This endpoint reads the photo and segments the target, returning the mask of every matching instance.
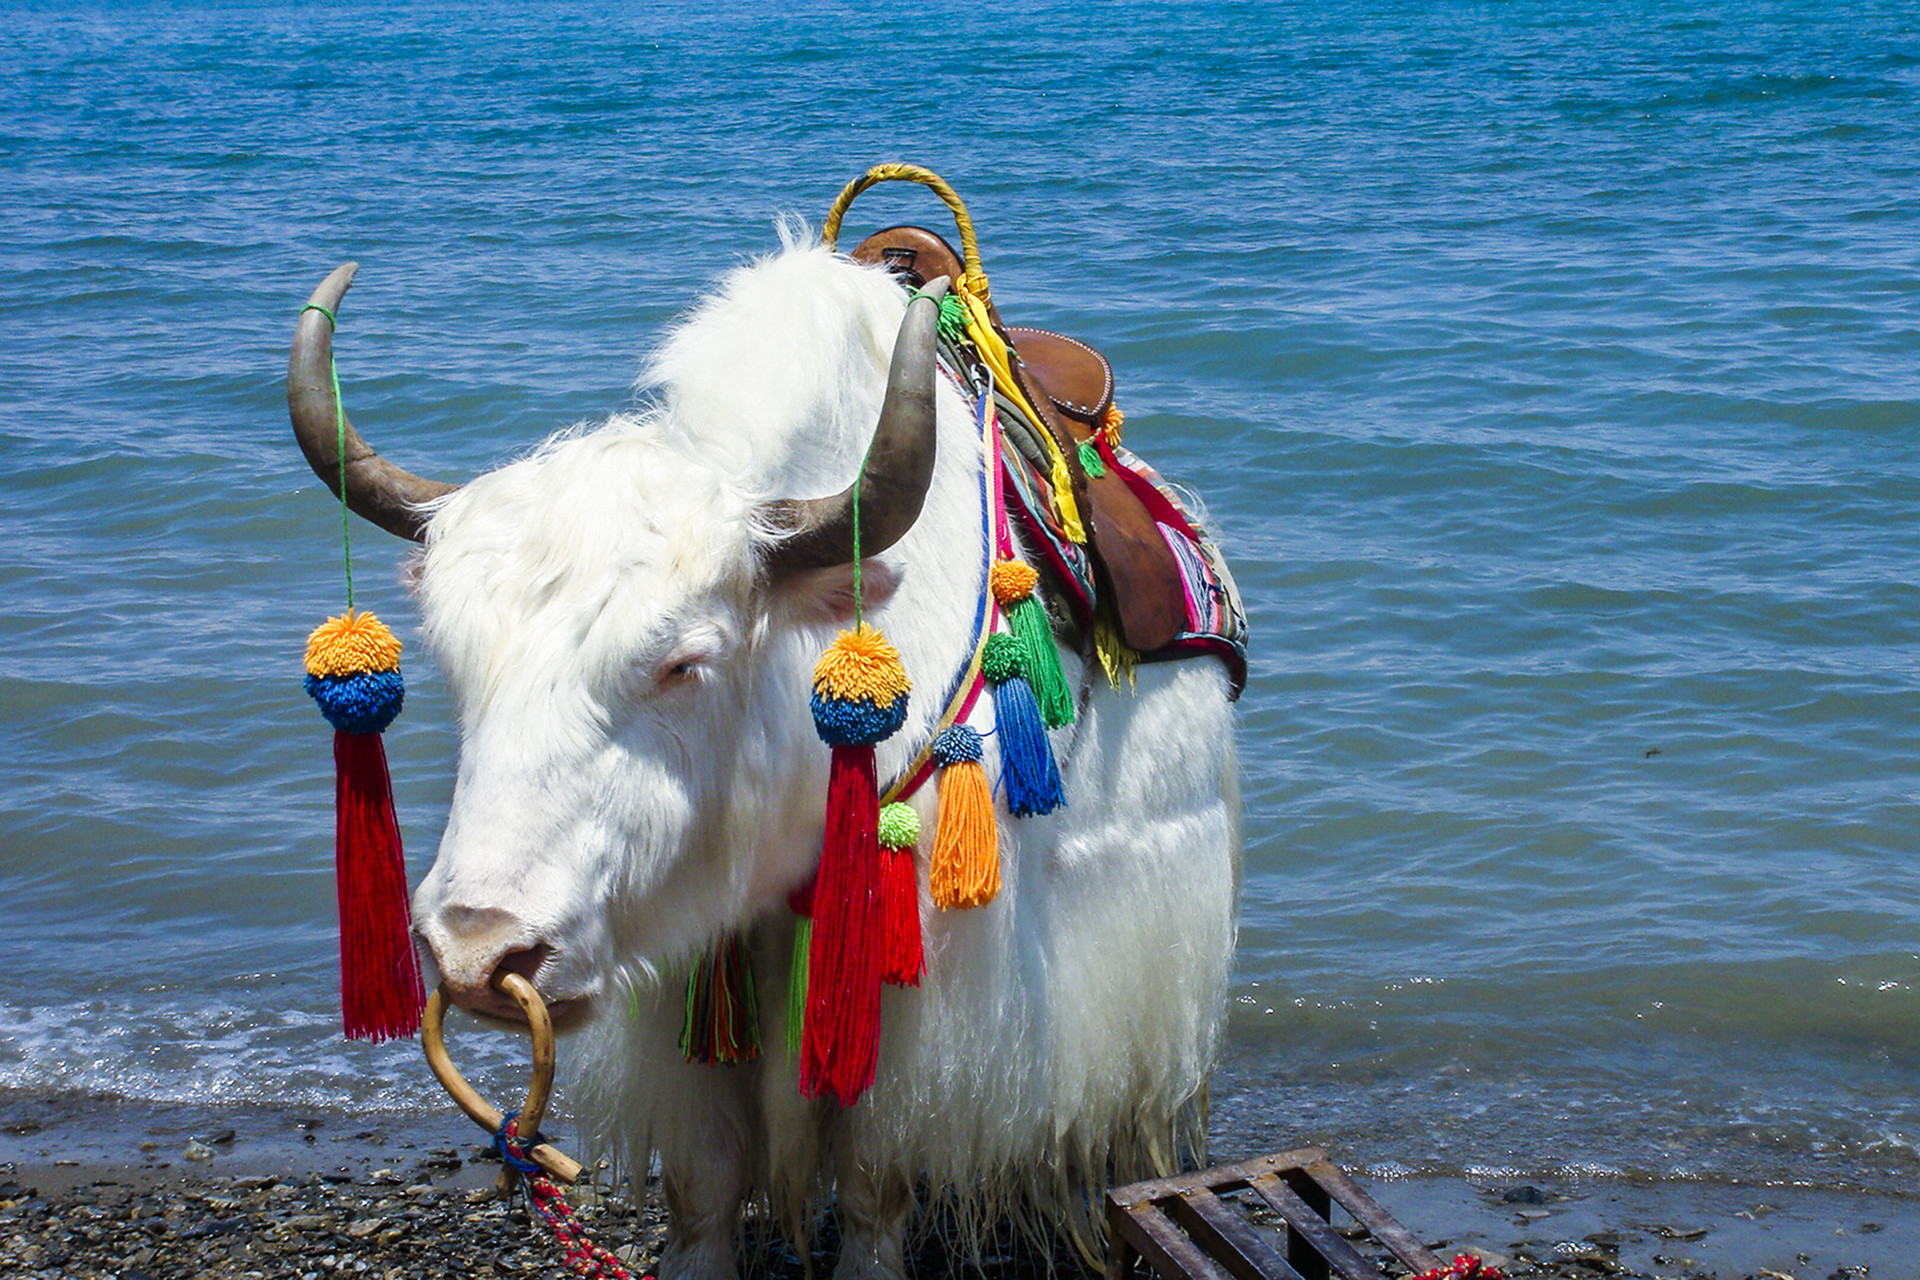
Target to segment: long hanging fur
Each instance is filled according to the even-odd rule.
[[[536,908],[556,952],[542,989],[590,997],[601,1012],[565,1045],[564,1076],[592,1146],[643,1177],[654,1152],[710,1227],[677,1243],[715,1261],[731,1250],[735,1218],[706,1188],[748,1187],[793,1222],[858,1167],[905,1179],[976,1224],[1011,1206],[1022,1220],[1073,1230],[1110,1184],[1174,1170],[1217,1048],[1232,949],[1237,830],[1226,674],[1208,661],[1141,666],[1134,694],[1095,684],[1072,725],[1053,732],[1067,804],[1044,818],[1000,822],[1002,892],[985,910],[929,912],[921,987],[884,992],[885,1031],[869,1089],[850,1109],[802,1099],[784,1054],[725,1071],[685,1064],[676,1045],[685,992],[658,969],[726,929],[750,924],[754,963],[764,982],[785,982],[797,945],[785,898],[816,866],[827,761],[804,712],[809,668],[832,631],[845,576],[771,585],[762,576],[765,502],[844,489],[870,440],[902,297],[895,281],[814,248],[798,247],[735,273],[670,336],[650,372],[645,407],[472,481],[440,504],[419,576],[424,626],[462,719],[461,773],[439,858],[415,899],[443,973],[480,987],[493,958],[454,929],[452,907]],[[897,581],[882,617],[907,669],[930,684],[960,670],[979,603],[982,452],[970,405],[943,383],[934,487],[913,530],[870,568]],[[940,698],[930,696],[877,752],[877,775],[896,777],[936,727]],[[783,1033],[784,1001],[761,1001],[763,1039]],[[659,682],[684,664],[698,674],[682,685]]]

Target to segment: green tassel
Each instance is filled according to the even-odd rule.
[[[1033,690],[1044,724],[1049,728],[1057,728],[1073,723],[1075,716],[1075,699],[1060,664],[1057,645],[1045,607],[1035,596],[1030,595],[1010,605],[1006,612],[1012,633],[1019,640],[1024,654],[1023,673]]]
[[[965,339],[968,323],[968,315],[966,307],[956,295],[950,292],[941,298],[936,326],[939,337],[949,342],[957,343]]]
[[[1083,471],[1089,478],[1096,479],[1103,478],[1106,473],[1105,465],[1093,440],[1089,439],[1080,443],[1078,447],[1078,458]]]
[[[812,922],[811,917],[799,916],[796,921],[793,958],[789,981],[785,1029],[787,1051],[790,1059],[797,1061],[799,1057],[807,998]]]
[[[696,1043],[701,1017],[700,1005],[702,1000],[703,974],[707,961],[705,954],[695,959],[689,971],[685,991],[685,1005],[682,1028],[679,1039],[679,1048],[686,1061],[693,1061],[698,1050]]]
[[[694,961],[689,973],[680,1049],[687,1062],[708,1065],[733,1065],[755,1061],[760,1054],[757,994],[750,959],[739,936],[728,933]]]

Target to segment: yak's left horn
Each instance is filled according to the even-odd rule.
[[[854,554],[855,493],[857,487],[861,556],[873,556],[888,549],[909,531],[919,515],[932,480],[936,450],[935,343],[939,304],[948,287],[947,277],[940,277],[921,288],[910,302],[896,338],[883,406],[861,473],[847,489],[829,497],[771,502],[767,514],[772,524],[789,531],[768,553],[768,566],[777,573],[847,564]]]
[[[330,273],[317,288],[299,317],[288,366],[287,395],[293,430],[304,455],[316,474],[339,497],[342,478],[340,440],[344,423],[346,503],[353,512],[395,535],[421,541],[426,521],[419,506],[455,490],[458,486],[413,475],[380,457],[353,428],[336,402],[332,358],[333,319],[358,267],[350,261]]]

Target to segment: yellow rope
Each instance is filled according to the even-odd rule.
[[[1074,495],[1070,470],[1065,455],[1041,416],[1027,399],[1012,375],[1008,348],[994,329],[983,298],[973,295],[962,286],[954,289],[967,309],[969,320],[968,333],[999,390],[1014,402],[1036,428],[1036,433],[1049,454],[1049,480],[1063,534],[1076,545],[1086,543],[1086,535]]]
[[[830,249],[836,248],[842,218],[855,198],[864,191],[883,181],[910,181],[929,186],[953,212],[962,242],[964,275],[957,285],[982,299],[989,297],[988,281],[982,266],[973,224],[964,204],[953,188],[935,173],[921,166],[902,163],[882,163],[874,166],[844,187],[830,207],[822,233],[824,244]]]
[[[1072,475],[1067,458],[1041,416],[1012,376],[1008,349],[993,326],[987,305],[990,294],[971,218],[957,192],[934,172],[921,166],[902,163],[886,163],[875,165],[843,188],[828,211],[822,233],[826,248],[836,248],[843,217],[857,195],[884,181],[910,181],[930,187],[952,211],[962,240],[963,274],[951,287],[967,311],[969,335],[1000,389],[1033,423],[1049,454],[1049,482],[1063,534],[1075,544],[1085,544],[1087,536],[1073,491]]]

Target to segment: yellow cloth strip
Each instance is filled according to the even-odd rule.
[[[1071,474],[1066,457],[1041,416],[1023,394],[1011,371],[1008,349],[994,329],[984,301],[967,288],[964,278],[954,289],[968,310],[970,337],[997,384],[1030,419],[1048,450],[1051,470],[1050,483],[1064,534],[1075,544],[1085,544],[1086,535],[1074,495]]]

